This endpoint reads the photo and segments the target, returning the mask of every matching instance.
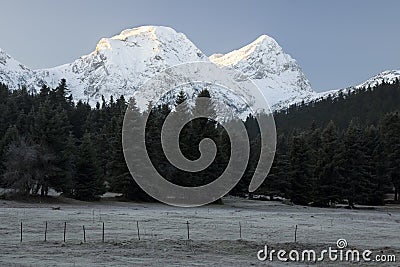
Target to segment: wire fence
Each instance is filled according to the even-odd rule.
[[[228,210],[221,208],[185,209],[165,210],[161,208],[117,208],[113,209],[65,208],[58,210],[54,210],[47,208],[33,208],[12,208],[0,209],[0,244],[27,242],[64,242],[68,243],[119,242],[127,240],[228,240],[241,240],[279,243],[290,242],[313,243],[329,243],[334,242],[339,238],[347,238],[355,243],[367,245],[373,240],[385,236],[391,237],[393,233],[398,231],[397,215],[390,216],[382,213],[362,213],[334,212],[330,214],[326,213],[310,213],[306,211],[284,212],[263,212],[240,210]],[[396,243],[396,239],[388,238],[385,242]]]
[[[86,211],[65,212],[57,210],[51,211],[40,209],[35,210],[29,209],[19,209],[14,212],[10,209],[0,213],[0,243],[7,242],[29,242],[33,241],[54,242],[106,242],[110,241],[170,239],[183,240],[187,239],[200,240],[262,240],[275,233],[283,237],[289,242],[294,240],[295,224],[289,227],[285,226],[271,229],[261,222],[259,217],[231,217],[225,214],[220,217],[215,211],[204,213],[188,213],[186,218],[179,212],[172,212],[154,211],[155,215],[147,219],[145,214],[138,214],[136,219],[132,213],[116,212],[109,213],[99,210],[92,209],[90,214]],[[52,212],[54,216],[47,214]]]

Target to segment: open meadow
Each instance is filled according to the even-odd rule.
[[[336,241],[340,238],[346,239],[350,248],[369,249],[378,253],[394,254],[400,258],[400,207],[377,207],[373,209],[351,210],[341,208],[331,209],[286,205],[278,202],[247,200],[229,197],[224,199],[224,205],[210,205],[197,208],[177,208],[155,203],[129,203],[103,200],[97,203],[83,202],[67,199],[61,202],[49,203],[26,203],[1,200],[0,205],[0,266],[95,266],[209,266],[213,265],[226,266],[285,266],[289,263],[261,261],[257,260],[257,252],[266,245],[278,249],[314,249],[319,250],[331,247],[336,248]],[[379,264],[370,262],[370,266],[397,266],[393,263]],[[302,263],[291,263],[290,266],[302,266]],[[48,224],[45,243],[45,228],[46,220]],[[84,241],[83,226],[85,226],[86,243]],[[297,224],[296,244],[294,237]],[[21,240],[21,221],[22,223],[22,243]],[[103,222],[104,224],[104,243],[103,240]],[[189,241],[187,221],[189,223]],[[353,267],[355,263],[347,263]],[[65,239],[64,243],[64,228],[65,224]]]

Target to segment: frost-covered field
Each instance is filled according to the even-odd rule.
[[[261,262],[257,260],[257,251],[268,245],[278,249],[324,249],[329,246],[336,247],[336,239],[345,238],[351,248],[368,249],[378,252],[397,255],[397,263],[377,264],[375,266],[398,266],[400,258],[400,207],[383,207],[371,210],[324,209],[298,206],[290,206],[275,202],[266,202],[227,198],[224,205],[211,205],[198,208],[176,208],[159,204],[128,203],[110,202],[91,203],[71,201],[65,204],[30,204],[7,201],[0,201],[0,266],[170,266],[273,266],[283,264],[276,262]],[[298,243],[293,243],[295,225],[298,225],[297,239]],[[45,222],[48,221],[47,242],[44,242]],[[102,242],[102,225],[103,221],[105,226],[105,243]],[[20,225],[21,221],[23,225],[23,241],[20,243]],[[64,222],[67,222],[65,244],[63,240]],[[190,241],[187,241],[187,220],[190,228]],[[86,243],[83,243],[83,224],[86,229]],[[140,228],[140,242],[137,236],[137,220]],[[239,222],[242,229],[242,241],[240,239]],[[61,207],[54,211],[53,207]],[[346,264],[338,263],[341,267]]]

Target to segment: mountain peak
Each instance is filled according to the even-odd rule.
[[[7,70],[8,71],[12,70],[15,71],[30,71],[29,68],[24,65],[16,60],[8,54],[4,50],[0,48],[0,66],[2,65],[4,69],[3,72]],[[0,70],[1,72],[1,68]]]
[[[266,45],[271,44],[279,46],[275,39],[267,35],[260,35],[256,40],[249,44],[249,46],[251,45],[255,46]]]
[[[183,34],[164,26],[142,26],[135,28],[127,29],[114,36],[101,39],[97,44],[94,52],[87,55],[82,56],[73,62],[49,69],[30,70],[8,56],[4,56],[3,65],[1,60],[2,50],[0,50],[0,81],[7,84],[13,89],[25,85],[38,91],[43,84],[53,87],[57,86],[60,79],[65,78],[75,100],[83,100],[93,104],[101,100],[103,95],[107,100],[112,94],[115,98],[123,95],[128,98],[140,91],[141,85],[156,74],[169,67],[187,62],[202,61],[211,61],[222,67],[229,65],[254,81],[260,87],[273,109],[280,104],[284,105],[298,98],[308,97],[314,93],[296,61],[286,54],[274,39],[266,35],[259,36],[256,40],[242,48],[223,55],[214,55],[208,58]],[[218,92],[221,101],[240,102],[226,96],[222,97],[223,92]],[[138,103],[138,106],[146,108],[148,103]],[[240,106],[237,110],[242,110]]]
[[[132,36],[134,36],[146,34],[155,34],[156,28],[155,26],[140,26],[142,27],[138,27],[129,29],[122,30],[120,34],[113,36],[112,39],[114,39],[123,40]]]
[[[210,56],[210,61],[222,67],[231,67],[241,72],[256,83],[266,97],[273,109],[277,109],[287,106],[298,99],[305,99],[313,97],[315,93],[311,88],[310,83],[295,60],[289,55],[285,53],[278,43],[271,37],[267,35],[262,35],[249,44],[241,48],[228,53],[224,55],[218,54]]]
[[[55,87],[61,78],[66,78],[70,89],[75,99],[88,101],[93,105],[97,101],[101,101],[101,97],[109,98],[112,95],[117,97],[123,95],[128,98],[134,94],[143,83],[157,73],[171,66],[187,62],[200,61],[208,61],[207,57],[182,33],[177,32],[171,28],[162,26],[142,26],[137,28],[127,29],[112,37],[107,38],[103,38],[97,43],[95,51],[79,58],[72,63],[45,70],[36,71],[38,77],[51,87]]]
[[[123,30],[118,34],[110,38],[102,38],[98,43],[94,52],[98,52],[100,50],[112,50],[114,44],[122,42],[132,47],[141,45],[145,42],[152,45],[156,50],[159,43],[163,41],[170,41],[171,39],[186,38],[185,34],[178,33],[173,29],[169,27],[161,26],[142,26],[134,28],[128,29]]]
[[[125,40],[130,37],[135,36],[146,36],[151,37],[155,39],[159,39],[158,38],[157,36],[161,35],[173,35],[178,34],[175,30],[169,27],[163,26],[142,26],[134,28],[122,30],[120,34],[113,36],[112,39],[123,40]]]
[[[210,60],[219,65],[226,66],[232,66],[237,64],[241,61],[248,59],[255,54],[266,53],[270,53],[273,51],[280,54],[283,50],[275,40],[271,37],[267,35],[262,35],[249,44],[239,49],[230,52],[224,55],[222,54],[215,54],[210,56]]]

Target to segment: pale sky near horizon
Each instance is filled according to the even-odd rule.
[[[109,1],[99,0],[35,0],[2,0],[0,4],[0,47],[20,62],[33,69],[51,67],[71,62],[77,58],[93,51],[98,41],[103,37],[110,37],[125,29],[145,25],[164,25],[186,34],[195,45],[206,54],[225,53],[243,46],[251,42],[261,35],[266,34],[276,39],[283,49],[299,62],[304,72],[311,82],[313,89],[319,91],[341,88],[360,83],[384,70],[393,69],[400,69],[400,13],[400,1],[392,0],[331,0],[327,1],[313,0],[296,1],[282,0],[203,0],[199,1],[167,0],[134,1],[120,0]]]

